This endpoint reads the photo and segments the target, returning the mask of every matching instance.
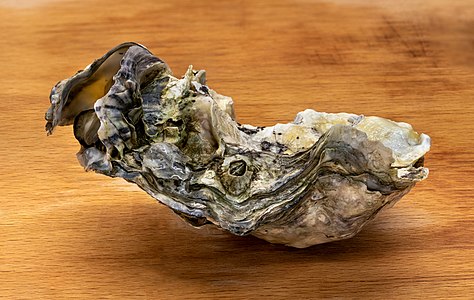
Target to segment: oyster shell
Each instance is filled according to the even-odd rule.
[[[197,71],[190,67],[181,79],[174,77],[166,63],[149,52],[144,46],[134,43],[125,43],[117,46],[75,75],[56,84],[50,94],[51,106],[46,114],[46,129],[50,135],[57,125],[73,125],[75,137],[82,147],[76,157],[84,168],[112,177],[121,177],[136,184],[157,200],[166,205],[186,221],[195,226],[212,223],[237,235],[253,235],[271,242],[301,247],[352,237],[381,210],[392,205],[410,190],[416,182],[426,178],[429,172],[423,165],[423,157],[430,147],[430,139],[427,135],[415,133],[410,125],[381,118],[344,113],[335,114],[318,112],[309,109],[298,113],[293,123],[264,127],[241,125],[235,121],[232,99],[217,93],[206,85],[205,70]]]

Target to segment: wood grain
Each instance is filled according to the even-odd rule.
[[[474,298],[474,165],[474,3],[470,1],[364,1],[360,0],[202,1],[65,1],[1,0],[0,5],[0,160],[0,298],[11,299],[175,299],[328,298]],[[140,42],[169,63],[175,74],[182,74],[189,64],[208,70],[208,84],[221,93],[234,97],[239,122],[264,125],[291,121],[298,111],[308,108],[330,112],[348,112],[380,116],[410,123],[418,130],[432,136],[432,150],[425,159],[432,174],[393,208],[385,212],[355,238],[300,250],[270,244],[251,237],[236,237],[213,228],[198,230],[187,225],[136,187],[119,180],[84,172],[74,157],[78,149],[70,127],[59,128],[51,138],[45,136],[43,115],[48,106],[49,89],[59,80],[70,76],[115,45],[128,40]]]

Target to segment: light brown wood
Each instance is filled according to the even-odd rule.
[[[0,298],[11,299],[99,299],[182,299],[321,298],[474,298],[474,165],[474,3],[470,1],[333,1],[190,1],[64,1],[2,0],[0,4],[0,160]],[[381,215],[355,238],[300,250],[270,244],[251,237],[236,237],[213,228],[194,229],[136,187],[121,180],[84,172],[74,157],[78,148],[70,127],[59,128],[51,138],[45,136],[43,115],[48,106],[49,89],[59,80],[70,76],[117,44],[128,40],[140,42],[169,63],[175,74],[181,75],[189,64],[208,70],[208,84],[220,93],[234,97],[239,122],[264,125],[290,121],[298,111],[308,108],[330,112],[351,112],[368,115],[377,115],[412,124],[416,130],[429,134],[434,142],[425,160],[432,174],[394,207]]]

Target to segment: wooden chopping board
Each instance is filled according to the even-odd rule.
[[[357,0],[209,1],[118,1],[0,0],[0,162],[0,299],[216,299],[421,298],[474,298],[474,138],[474,1],[367,1]],[[213,228],[194,229],[136,187],[123,181],[84,172],[74,157],[78,148],[70,127],[59,128],[51,138],[45,136],[43,115],[48,106],[49,89],[58,81],[70,76],[117,44],[126,41],[140,42],[167,62],[178,76],[190,65],[207,71],[209,85],[220,93],[233,97],[239,122],[258,125],[290,122],[298,111],[310,108],[320,111],[376,115],[412,124],[416,130],[429,134],[434,142],[425,160],[432,174],[393,208],[385,212],[353,239],[298,250],[270,244],[251,237],[237,237]]]

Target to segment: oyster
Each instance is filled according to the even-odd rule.
[[[75,75],[56,84],[50,94],[51,106],[46,114],[46,130],[50,134],[57,125],[73,125],[75,137],[82,147],[76,157],[84,168],[112,177],[121,177],[137,185],[192,225],[199,226],[211,223],[238,235],[253,235],[271,242],[301,247],[352,237],[381,210],[392,205],[410,190],[416,182],[426,178],[429,172],[423,165],[423,157],[430,147],[430,136],[416,133],[410,125],[381,118],[344,113],[321,113],[309,109],[298,113],[293,123],[276,125],[272,127],[257,127],[236,122],[231,98],[219,94],[206,85],[206,75],[204,70],[195,71],[191,65],[181,79],[174,77],[168,65],[140,44],[125,43],[117,46]]]

